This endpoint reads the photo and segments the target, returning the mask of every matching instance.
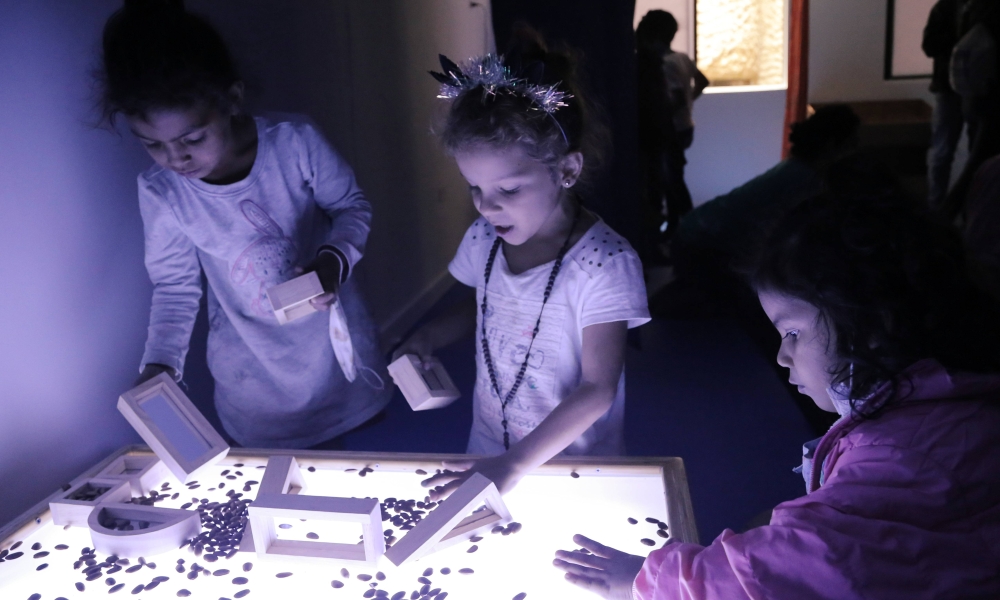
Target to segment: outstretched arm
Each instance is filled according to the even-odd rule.
[[[582,377],[580,385],[572,392],[531,432],[515,444],[504,454],[468,463],[454,463],[447,466],[466,470],[460,472],[446,471],[422,482],[425,487],[436,487],[430,494],[433,501],[445,497],[460,486],[473,472],[479,472],[495,483],[501,494],[510,491],[522,477],[544,463],[567,447],[582,434],[609,409],[614,401],[624,362],[627,326],[625,320],[592,325],[584,328],[582,338]]]

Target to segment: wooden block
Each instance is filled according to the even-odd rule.
[[[374,498],[340,498],[270,493],[259,493],[248,510],[257,556],[262,559],[279,556],[361,563],[374,565],[385,550],[379,501]],[[274,522],[275,517],[312,520],[345,521],[361,523],[363,536],[361,544],[286,540],[278,539]]]
[[[196,478],[198,474],[225,457],[229,450],[229,446],[166,373],[162,373],[125,393],[119,398],[118,409],[154,452],[182,483]]]
[[[94,549],[104,555],[116,555],[120,557],[130,557],[147,556],[178,549],[184,541],[196,537],[201,531],[201,524],[198,512],[194,511],[129,504],[102,504],[92,509],[87,521],[91,534]],[[147,528],[129,530],[118,530],[113,528],[115,520],[125,520],[135,523],[149,523]]]
[[[128,502],[132,497],[130,482],[120,479],[94,477],[78,483],[49,503],[53,523],[58,526],[68,525],[86,527],[90,515],[96,506],[104,502]],[[91,494],[103,490],[100,495],[91,500],[74,499],[83,494]]]
[[[384,553],[396,567],[411,562],[461,541],[497,525],[510,522],[511,516],[492,481],[475,472],[470,478]],[[480,504],[485,504],[485,510],[476,510]]]
[[[304,491],[306,486],[299,465],[293,456],[269,456],[265,471],[257,490],[258,497],[262,494],[288,494],[297,495]],[[256,552],[256,545],[254,541],[252,523],[248,522],[239,546],[239,552]]]
[[[100,478],[129,481],[133,496],[143,496],[159,486],[163,479],[168,476],[169,470],[164,462],[155,456],[135,456],[125,455],[117,458],[96,476]]]
[[[424,410],[440,408],[448,405],[461,396],[460,392],[454,384],[440,361],[435,358],[431,359],[430,368],[424,369],[419,358],[415,355],[407,354],[402,356],[388,366],[389,373],[413,410]]]
[[[267,289],[266,293],[269,299],[276,317],[281,325],[317,311],[309,301],[313,298],[322,295],[324,291],[317,274],[314,272],[310,272]]]

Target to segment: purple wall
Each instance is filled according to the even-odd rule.
[[[78,2],[30,2],[0,0],[0,293],[0,523],[7,522],[118,447],[140,440],[116,410],[117,396],[133,382],[145,337],[150,287],[143,265],[142,230],[136,199],[135,177],[150,161],[134,140],[94,128],[92,88],[89,73],[98,59],[99,38],[104,19],[120,4],[113,0]]]

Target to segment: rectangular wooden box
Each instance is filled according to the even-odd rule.
[[[444,368],[443,364],[436,358],[432,359],[430,369],[424,369],[418,356],[407,354],[402,356],[388,366],[388,372],[405,397],[412,410],[426,410],[444,407],[452,403],[461,396],[459,391]]]
[[[86,479],[77,483],[48,503],[52,516],[52,521],[55,525],[64,526],[69,525],[73,526],[86,527],[88,518],[96,506],[103,502],[128,502],[132,497],[129,481],[123,479],[96,478]],[[71,498],[88,488],[105,489],[104,493],[92,500],[76,500]]]
[[[166,373],[162,373],[121,395],[118,404],[119,410],[142,438],[180,481],[185,482],[192,480],[204,469],[214,464],[226,456],[229,446],[225,441]]]
[[[311,299],[323,294],[324,291],[317,274],[312,271],[273,287],[267,289],[266,293],[271,303],[272,308],[279,323],[284,324],[317,311],[310,302]]]

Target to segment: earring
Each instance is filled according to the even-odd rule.
[[[568,188],[571,186],[571,182],[569,181],[564,181],[563,186],[564,184],[564,187]]]

